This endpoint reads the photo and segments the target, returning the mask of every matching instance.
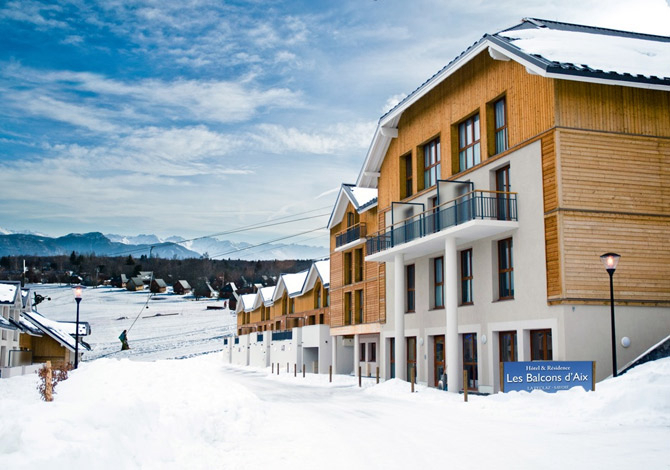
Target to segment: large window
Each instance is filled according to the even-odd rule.
[[[499,294],[499,299],[501,300],[514,298],[513,262],[513,249],[512,238],[498,241],[498,262]]]
[[[494,109],[494,129],[495,151],[495,155],[504,151],[508,148],[507,116],[506,109],[506,101],[504,97],[494,103],[493,107]]]
[[[552,333],[551,329],[543,329],[539,330],[530,330],[531,354],[531,360],[543,360],[548,361],[553,360],[552,343]]]
[[[438,308],[444,308],[444,274],[443,257],[433,259],[433,307],[437,309]]]
[[[472,248],[467,250],[461,251],[460,256],[461,278],[461,305],[473,304],[473,284],[472,261]]]
[[[415,264],[406,265],[406,312],[411,313],[415,312]]]
[[[424,188],[428,188],[437,184],[437,180],[441,178],[440,138],[436,138],[423,146],[424,154]]]
[[[500,362],[515,362],[518,360],[517,347],[517,335],[516,331],[508,331],[504,332],[499,332],[499,358]]]
[[[458,127],[459,143],[459,171],[463,171],[480,163],[480,126],[479,113],[461,122]]]
[[[412,154],[410,153],[401,157],[401,183],[400,187],[405,190],[401,195],[401,199],[407,198],[413,194],[413,175],[412,158]]]
[[[364,266],[363,249],[361,248],[354,251],[355,257],[354,255],[355,269],[355,282],[359,282],[363,280]]]
[[[355,312],[355,323],[359,324],[363,322],[364,308],[364,299],[363,290],[361,289],[355,291],[355,301],[356,305]]]
[[[347,251],[344,255],[344,284],[347,285],[352,283],[353,275],[352,277],[353,271],[352,253]]]

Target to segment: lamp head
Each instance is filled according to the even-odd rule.
[[[614,272],[618,264],[621,255],[614,253],[606,253],[602,255],[601,254],[600,258],[607,271]]]
[[[79,285],[78,285],[74,287],[74,296],[76,301],[81,301],[83,290],[83,286]]]

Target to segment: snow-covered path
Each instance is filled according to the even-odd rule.
[[[599,384],[596,393],[576,389],[550,395],[542,392],[505,394],[487,397],[471,396],[469,403],[463,403],[462,397],[419,386],[413,395],[407,383],[393,380],[377,385],[367,380],[361,390],[355,377],[336,376],[330,384],[327,375],[294,376],[282,370],[278,376],[267,369],[260,370],[224,365],[221,354],[209,354],[181,360],[138,361],[105,359],[82,363],[66,382],[59,384],[54,403],[41,403],[36,392],[34,375],[0,380],[0,468],[24,470],[45,467],[70,470],[127,469],[351,469],[463,468],[546,469],[669,469],[670,445],[670,358],[641,366],[614,380]]]

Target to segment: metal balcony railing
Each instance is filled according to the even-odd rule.
[[[371,255],[391,248],[438,232],[457,225],[477,219],[512,221],[517,221],[517,193],[492,191],[475,190],[464,195],[397,223],[383,231],[379,232],[367,239],[366,246],[366,255]]]
[[[366,223],[360,223],[350,227],[346,230],[336,234],[336,247],[339,247],[360,239],[366,236]]]

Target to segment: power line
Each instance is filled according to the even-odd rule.
[[[227,252],[216,254],[210,257],[214,258],[221,256],[227,256],[225,255],[236,253],[257,247],[262,246],[279,241],[303,235],[309,233],[324,229],[326,227],[319,227],[314,229],[295,234],[284,237],[279,238],[254,245],[234,250]]]

